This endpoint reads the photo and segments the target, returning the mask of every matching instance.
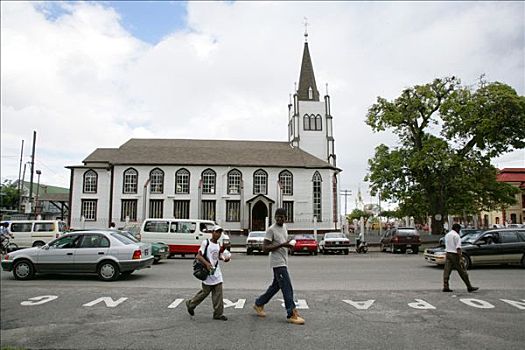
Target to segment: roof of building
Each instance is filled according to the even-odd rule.
[[[311,60],[307,41],[305,42],[304,47],[302,62],[299,81],[299,86],[297,92],[298,100],[305,101],[319,101],[319,93],[317,89],[314,73],[313,66]],[[309,90],[310,86],[312,89],[312,98],[309,97]]]
[[[498,171],[497,177],[497,181],[504,182],[525,182],[525,168],[503,168]]]
[[[182,139],[140,139],[132,138],[117,149],[98,148],[84,160],[84,164],[90,163],[105,162],[115,165],[193,165],[216,166],[220,165],[235,166],[276,167],[325,168],[337,169],[328,163],[298,148],[292,148],[288,142],[262,141],[208,140]]]
[[[33,195],[35,195],[39,191],[39,195],[48,194],[69,194],[69,189],[67,188],[60,187],[47,185],[45,184],[39,184],[35,182],[33,182]],[[29,192],[30,186],[30,181],[23,181],[22,183],[24,188]],[[19,181],[15,181],[16,184]],[[39,189],[37,188],[40,187]]]

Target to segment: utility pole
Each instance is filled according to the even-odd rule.
[[[345,201],[345,209],[344,214],[345,212],[345,218],[347,214],[347,196],[351,195],[352,190],[341,190],[340,194],[343,195],[344,195]]]
[[[32,199],[33,191],[33,187],[34,167],[35,150],[36,142],[36,131],[34,131],[33,136],[33,142],[32,149],[31,162],[30,173],[31,171],[30,178],[30,186],[29,201],[30,209],[29,213],[31,213],[33,204],[33,197]]]
[[[20,156],[19,169],[18,184],[17,188],[18,200],[18,210],[20,213],[22,204],[21,201],[21,188],[22,190],[21,176],[22,166],[23,156],[24,140],[22,140],[21,151]]]

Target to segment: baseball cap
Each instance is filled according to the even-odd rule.
[[[223,228],[222,227],[218,225],[214,225],[211,229],[211,231],[215,232],[218,231],[223,231]]]

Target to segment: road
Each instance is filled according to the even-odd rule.
[[[10,273],[1,272],[1,345],[37,349],[251,349],[317,349],[321,348],[390,349],[448,348],[461,349],[521,349],[525,341],[525,269],[513,266],[503,266],[476,268],[469,272],[474,284],[480,286],[480,292],[468,293],[455,272],[450,282],[455,293],[445,294],[440,291],[442,269],[427,264],[421,255],[395,255],[382,253],[318,256],[290,256],[290,270],[300,313],[307,320],[304,326],[287,325],[279,294],[266,307],[268,315],[265,319],[257,318],[251,308],[253,301],[271,281],[267,255],[248,256],[236,253],[231,262],[223,265],[225,313],[230,319],[226,322],[211,320],[212,310],[209,298],[199,306],[193,318],[187,314],[182,300],[194,295],[199,288],[199,282],[191,276],[191,258],[170,259],[150,269],[138,271],[125,280],[107,283],[98,281],[95,276],[39,276],[34,280],[25,282],[15,281]]]

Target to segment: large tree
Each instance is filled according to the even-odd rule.
[[[380,192],[382,199],[399,201],[402,212],[411,212],[413,216],[432,215],[432,233],[441,233],[446,215],[465,212],[474,213],[511,204],[515,201],[516,187],[496,181],[497,170],[489,163],[492,158],[512,150],[525,148],[525,97],[519,96],[512,87],[498,82],[488,83],[481,79],[476,87],[463,86],[456,77],[435,80],[431,83],[405,89],[393,102],[379,96],[377,102],[369,109],[366,122],[375,132],[389,130],[399,137],[399,144],[392,148],[382,144],[375,148],[375,156],[369,160],[369,172],[365,179],[371,183],[371,194]]]
[[[16,209],[18,205],[19,198],[18,189],[15,183],[9,180],[5,180],[0,186],[0,208],[9,209]]]

